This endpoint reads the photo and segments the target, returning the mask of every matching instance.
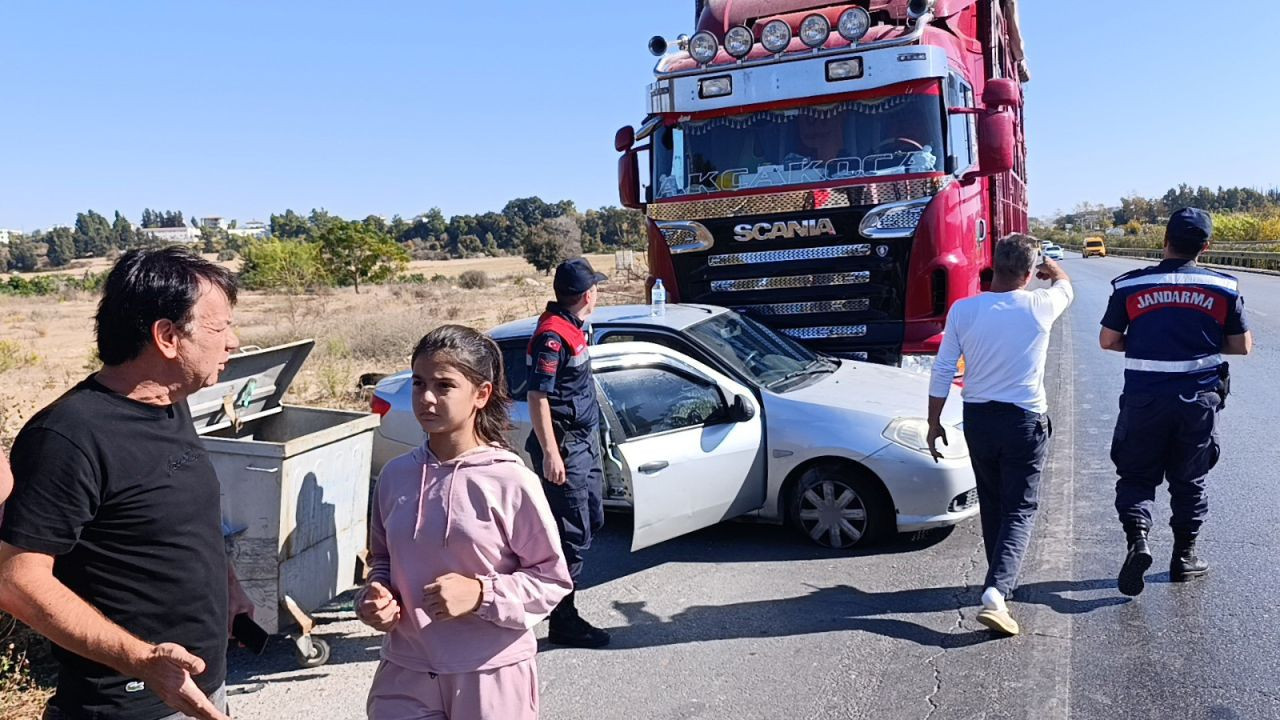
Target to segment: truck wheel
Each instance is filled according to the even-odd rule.
[[[879,483],[852,467],[835,463],[814,466],[806,471],[795,485],[790,498],[790,517],[793,524],[813,542],[823,547],[834,549],[846,549],[869,544],[882,536],[893,527],[892,508]]]

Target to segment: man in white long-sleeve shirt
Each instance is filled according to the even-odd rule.
[[[1015,635],[1020,631],[1005,602],[1014,589],[1031,534],[1037,509],[1040,477],[1052,428],[1043,381],[1051,324],[1066,311],[1074,297],[1068,276],[1056,263],[1046,258],[1036,267],[1040,243],[1030,236],[1015,234],[1001,239],[995,247],[994,274],[990,291],[955,303],[948,314],[945,335],[932,372],[929,406],[929,445],[938,458],[936,441],[948,442],[940,418],[960,357],[965,359],[964,404],[964,431],[977,483],[984,543],[989,566],[978,621],[1000,634]],[[1038,277],[1051,282],[1050,288],[1026,290],[1034,269]]]

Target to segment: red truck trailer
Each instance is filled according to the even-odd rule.
[[[981,291],[990,280],[994,239],[1027,229],[1022,83],[1028,80],[1014,0],[863,0],[834,4],[817,0],[704,0],[696,4],[696,32],[670,42],[655,36],[649,49],[660,56],[649,92],[648,115],[638,129],[627,125],[616,134],[621,204],[646,211],[650,281],[662,278],[670,302],[698,302],[732,307],[815,349],[835,355],[886,363],[937,353],[950,304]],[[640,157],[649,166],[641,181]]]

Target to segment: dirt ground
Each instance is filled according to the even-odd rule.
[[[415,340],[435,326],[452,321],[482,329],[539,312],[551,294],[550,279],[517,257],[413,262],[407,272],[447,278],[421,284],[394,284],[363,287],[359,294],[347,288],[300,296],[242,292],[235,316],[242,345],[266,347],[304,338],[313,338],[317,343],[285,401],[328,407],[367,408],[367,395],[356,386],[361,374],[393,372],[404,368]],[[61,297],[0,297],[0,445],[7,449],[27,418],[97,368],[92,317],[96,309],[96,297],[85,292]],[[643,301],[643,271],[617,275],[613,254],[589,256],[593,266],[613,279],[602,287],[602,305]],[[467,270],[484,270],[492,285],[483,289],[460,289],[451,280]],[[73,273],[108,269],[105,260],[92,265],[68,270]]]

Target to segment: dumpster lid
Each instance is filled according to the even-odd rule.
[[[254,347],[231,356],[215,385],[203,389],[187,398],[197,433],[202,434],[241,424],[246,421],[281,412],[281,399],[314,346],[314,340],[308,339],[263,349]]]

